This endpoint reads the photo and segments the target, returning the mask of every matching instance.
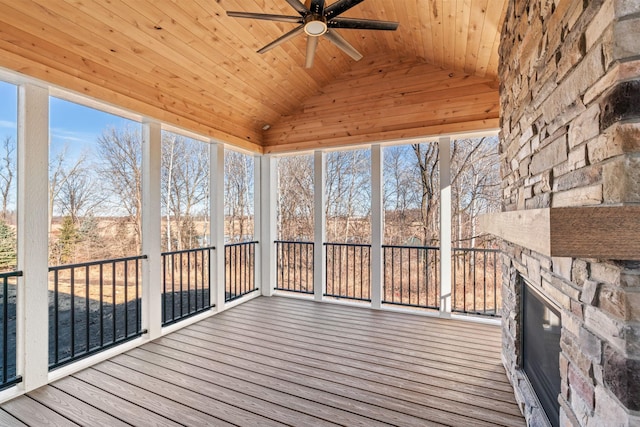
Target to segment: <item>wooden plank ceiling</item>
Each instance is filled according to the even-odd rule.
[[[296,15],[286,0],[0,0],[0,67],[7,68],[183,128],[258,152],[273,152],[342,145],[495,128],[498,124],[498,43],[507,0],[366,0],[341,16],[398,21],[398,31],[339,30],[342,35],[365,56],[357,63],[325,39],[320,42],[313,69],[304,69],[305,36],[300,36],[260,56],[255,51],[293,28],[296,24],[230,18],[225,15],[227,10]]]

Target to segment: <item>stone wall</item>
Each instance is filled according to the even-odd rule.
[[[504,211],[569,206],[640,204],[640,0],[515,0],[509,5],[501,39],[501,148]],[[560,370],[562,379],[560,424],[572,426],[640,426],[640,262],[593,259],[549,258],[524,248],[505,243],[503,289],[503,360],[524,412],[531,424],[536,425],[542,418],[520,369],[520,292],[519,273],[561,307],[563,327],[561,341]]]

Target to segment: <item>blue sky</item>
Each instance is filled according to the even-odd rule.
[[[4,138],[4,136],[8,134],[15,138],[16,131],[17,109],[17,87],[0,81],[0,138]]]
[[[110,114],[102,112],[63,100],[50,97],[50,138],[51,142],[50,153],[52,157],[67,144],[69,155],[75,156],[84,151],[92,151],[98,138],[104,129],[111,127],[121,127],[132,121]],[[16,135],[17,111],[17,90],[16,86],[0,81],[0,138],[4,138],[7,134],[15,139]]]
[[[56,98],[50,97],[50,155],[53,156],[67,144],[69,154],[78,154],[84,151],[92,151],[98,138],[104,129],[112,127],[123,127],[133,122],[126,119]]]

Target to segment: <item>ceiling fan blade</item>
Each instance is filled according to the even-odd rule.
[[[303,23],[303,18],[299,16],[291,16],[268,14],[254,13],[244,12],[240,12],[228,11],[227,15],[231,17],[241,18],[258,19],[264,20],[284,22],[293,23]]]
[[[350,18],[332,18],[327,24],[330,28],[353,29],[387,30],[392,31],[397,29],[399,24],[398,22],[384,21]]]
[[[333,18],[355,6],[365,0],[339,0],[329,6],[325,10],[325,15],[328,21]]]
[[[310,11],[298,0],[286,0],[294,9],[302,15],[306,15]]]
[[[266,52],[272,49],[289,40],[299,34],[304,32],[304,27],[305,26],[301,25],[293,30],[287,33],[270,43],[265,46],[256,52],[261,54]]]
[[[311,0],[310,9],[311,12],[315,14],[322,15],[324,14],[325,4],[325,0]]]
[[[333,29],[330,29],[323,35],[353,59],[358,62],[363,56],[350,44]]]
[[[307,44],[306,57],[305,68],[311,68],[313,65],[315,55],[317,48],[318,42],[319,37],[313,36],[307,36]]]

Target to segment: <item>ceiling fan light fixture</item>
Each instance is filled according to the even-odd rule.
[[[327,29],[326,23],[320,20],[314,20],[307,22],[304,26],[304,30],[307,35],[317,37],[321,36],[326,33]]]
[[[279,15],[247,12],[227,11],[228,16],[239,18],[257,19],[298,24],[293,30],[289,31],[257,51],[257,53],[263,54],[303,33],[307,35],[306,45],[305,68],[312,68],[320,37],[323,36],[354,60],[359,61],[363,55],[335,30],[337,29],[385,30],[390,31],[396,30],[399,22],[394,22],[355,18],[342,18],[338,16],[343,13],[364,1],[365,0],[334,0],[328,7],[326,4],[327,0],[286,0],[289,5],[298,12],[298,16]]]

